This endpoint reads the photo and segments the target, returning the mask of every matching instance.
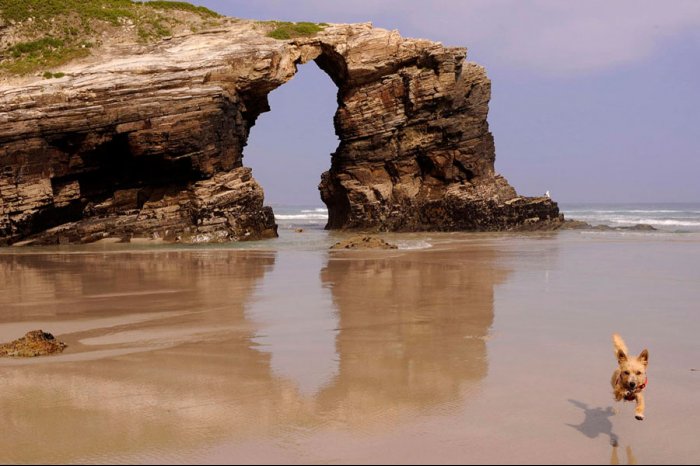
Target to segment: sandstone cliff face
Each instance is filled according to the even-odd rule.
[[[404,39],[396,32],[377,29],[368,24],[331,25],[314,37],[281,41],[266,37],[256,22],[233,21],[219,30],[170,38],[139,54],[130,45],[113,51],[109,58],[65,68],[66,77],[57,80],[13,82],[0,91],[0,243],[11,244],[27,239],[40,244],[95,241],[104,238],[156,237],[186,242],[256,239],[277,235],[272,210],[263,205],[263,191],[243,163],[243,147],[259,113],[269,110],[266,94],[294,77],[296,66],[314,59],[339,87],[335,127],[341,142],[318,189],[329,210],[329,228],[356,228],[386,230],[503,230],[559,220],[558,207],[548,199],[522,199],[494,169],[494,142],[486,121],[491,85],[482,67],[465,61],[466,50],[424,40]]]

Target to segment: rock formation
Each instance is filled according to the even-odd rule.
[[[336,243],[329,248],[332,250],[346,250],[350,249],[354,250],[361,249],[363,250],[368,249],[399,249],[396,245],[386,242],[384,239],[372,236],[356,236]]]
[[[39,330],[35,330],[29,332],[23,337],[6,344],[0,344],[0,357],[6,356],[13,357],[33,357],[62,352],[65,348],[66,344],[55,339],[54,335]]]
[[[263,191],[243,163],[243,150],[250,130],[260,113],[268,110],[267,94],[293,77],[297,66],[313,59],[338,86],[338,109],[334,121],[340,144],[320,182],[321,197],[329,209],[328,228],[406,231],[429,230],[508,230],[560,219],[557,204],[546,198],[522,198],[494,169],[495,145],[487,123],[490,83],[482,66],[465,61],[466,51],[426,40],[404,39],[397,32],[374,28],[369,24],[329,25],[315,36],[280,41],[265,36],[265,24],[233,19],[219,29],[171,37],[152,46],[123,45],[97,58],[67,66],[61,79],[13,79],[0,92],[0,245],[28,240],[37,244],[88,242],[108,237],[145,237],[187,242],[206,242],[265,238],[277,235],[273,212],[263,204]]]

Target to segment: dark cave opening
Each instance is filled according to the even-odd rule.
[[[158,200],[166,194],[179,192],[192,182],[202,179],[202,175],[194,168],[190,157],[171,157],[167,154],[157,154],[135,155],[129,144],[128,134],[115,134],[107,141],[85,151],[84,145],[87,138],[85,134],[65,134],[58,140],[52,141],[52,145],[63,152],[73,166],[70,174],[51,177],[51,184],[55,200],[53,207],[41,210],[28,221],[18,227],[23,235],[31,235],[67,223],[94,216],[107,216],[141,209],[146,202]]]

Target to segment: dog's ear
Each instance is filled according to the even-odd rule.
[[[626,353],[621,349],[618,349],[617,352],[617,358],[619,363],[626,362],[628,358]]]
[[[638,359],[642,362],[644,366],[648,366],[649,353],[647,349],[644,349],[640,354],[638,357]]]
[[[627,360],[627,353],[628,351],[624,341],[620,335],[615,332],[612,337],[615,353],[619,363],[621,363]]]

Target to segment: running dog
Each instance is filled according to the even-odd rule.
[[[635,416],[637,420],[644,420],[644,413],[645,405],[643,391],[647,385],[648,350],[644,349],[637,357],[628,356],[628,350],[625,343],[619,334],[613,334],[613,341],[615,352],[619,366],[613,374],[611,381],[613,387],[615,400],[618,401],[636,401]]]

